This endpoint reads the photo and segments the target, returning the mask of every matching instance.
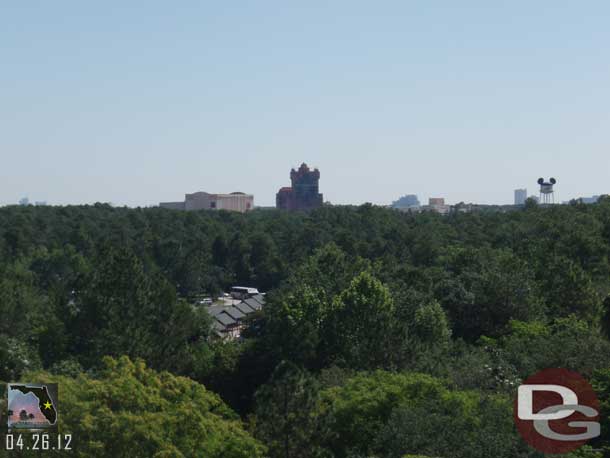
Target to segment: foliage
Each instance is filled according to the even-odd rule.
[[[61,433],[73,435],[73,455],[81,457],[189,457],[198,456],[225,458],[251,458],[264,456],[265,448],[245,431],[239,419],[217,396],[191,380],[164,372],[159,373],[147,368],[141,360],[133,362],[124,356],[118,359],[104,358],[104,364],[95,378],[82,374],[76,378],[52,375],[42,372],[26,374],[27,379],[58,383],[61,394],[60,404],[62,413],[59,417]]]
[[[326,423],[331,426],[322,437],[322,442],[338,457],[346,457],[355,453],[364,456],[397,457],[412,453],[423,453],[429,456],[444,456],[471,458],[494,456],[508,458],[537,456],[527,451],[514,431],[511,413],[512,406],[508,398],[503,396],[483,396],[473,392],[449,390],[441,381],[425,375],[408,373],[395,374],[379,371],[369,375],[359,375],[347,381],[344,386],[327,389],[321,393],[320,415],[327,418]]]
[[[223,212],[184,212],[153,208],[114,208],[108,205],[53,207],[4,207],[0,211],[0,379],[17,380],[32,373],[61,380],[66,387],[69,404],[87,414],[74,414],[92,457],[101,454],[87,428],[108,427],[118,447],[134,440],[149,456],[198,456],[191,444],[196,434],[215,438],[204,444],[211,456],[258,456],[263,448],[243,431],[234,414],[206,389],[211,389],[246,419],[274,456],[351,457],[422,455],[430,457],[529,456],[512,432],[509,399],[520,380],[545,367],[566,367],[591,377],[600,395],[605,432],[608,428],[608,368],[610,364],[610,198],[593,205],[540,206],[528,201],[523,209],[505,212],[495,210],[446,215],[405,213],[368,204],[357,207],[325,207],[309,212],[252,211],[246,214]],[[240,342],[215,341],[208,313],[194,300],[204,295],[216,296],[237,283],[269,292],[264,311],[253,317]],[[156,386],[181,386],[180,390],[152,391],[148,400],[158,413],[139,405],[133,395],[145,378]],[[201,425],[191,434],[173,415],[192,415],[189,402],[205,406]],[[111,389],[111,381],[122,385],[125,404],[136,409],[129,415],[97,389]],[[174,410],[155,398],[170,399],[183,393]],[[610,437],[604,436],[592,445],[597,449],[609,449]],[[158,429],[145,431],[143,417],[153,418]],[[596,457],[596,451],[583,449],[571,457]],[[235,429],[239,444],[233,445],[225,433]],[[159,375],[121,356],[143,361]]]
[[[315,438],[316,429],[314,411],[317,398],[317,388],[315,380],[309,374],[288,362],[282,362],[275,370],[269,382],[256,393],[256,436],[269,446],[269,455],[274,458],[304,458],[312,456],[312,445]]]

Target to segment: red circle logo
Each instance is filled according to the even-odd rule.
[[[546,454],[558,454],[571,452],[583,446],[590,440],[600,435],[599,412],[599,402],[593,388],[580,374],[564,369],[546,369],[528,378],[518,389],[518,395],[514,405],[514,417],[518,430],[525,441],[534,448]]]

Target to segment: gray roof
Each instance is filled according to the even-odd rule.
[[[219,335],[227,329],[227,327],[234,325],[251,314],[262,309],[265,301],[264,295],[257,294],[235,305],[212,305],[205,308],[214,319],[213,326],[214,331]]]
[[[235,307],[245,314],[250,314],[254,312],[255,310],[243,302],[236,304]]]
[[[214,320],[212,324],[212,329],[216,335],[221,336],[226,329],[226,326],[215,320]]]
[[[216,314],[215,318],[217,321],[226,326],[231,325],[236,323],[236,321],[227,314],[225,313],[221,313],[217,315]]]
[[[219,314],[224,312],[226,308],[226,306],[222,305],[214,305],[206,308],[206,309],[210,315],[214,317]]]
[[[261,310],[262,308],[262,304],[261,304],[252,298],[250,298],[243,301],[243,303],[244,303],[254,310]]]
[[[259,293],[251,297],[251,299],[253,299],[263,306],[265,305],[265,296]]]
[[[207,307],[208,312],[212,317],[216,317],[221,314],[226,314],[235,320],[239,320],[245,318],[247,313],[234,306],[218,305]]]
[[[232,306],[229,307],[228,306],[224,312],[225,313],[232,317],[233,319],[238,320],[245,318],[246,314],[244,314],[241,310],[236,307]]]

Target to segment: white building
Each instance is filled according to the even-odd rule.
[[[514,191],[514,204],[517,205],[524,205],[527,199],[527,189],[517,189],[515,190]]]

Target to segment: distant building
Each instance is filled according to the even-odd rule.
[[[582,203],[587,204],[593,204],[598,202],[600,198],[599,194],[595,196],[589,197],[582,197],[579,199]]]
[[[521,206],[511,205],[495,205],[485,204],[467,203],[461,202],[452,206],[451,207],[451,212],[458,213],[485,212],[500,212],[505,213],[518,210]]]
[[[252,195],[236,192],[229,194],[211,194],[204,192],[197,192],[190,194],[186,194],[184,202],[161,202],[159,206],[167,209],[192,211],[197,210],[224,210],[242,212],[250,211],[254,205],[254,199]]]
[[[230,340],[239,339],[243,330],[247,328],[249,320],[253,315],[262,310],[265,304],[265,296],[261,294],[257,294],[246,298],[240,302],[233,305],[213,305],[206,308],[213,320],[212,325],[215,335],[220,338]]]
[[[514,204],[517,205],[524,205],[527,199],[527,189],[516,189],[514,192]]]
[[[185,202],[162,202],[158,205],[162,208],[170,209],[175,210],[185,210]]]
[[[429,198],[429,202],[427,206],[422,206],[420,210],[427,211],[431,211],[442,214],[448,214],[451,210],[451,206],[445,204],[445,198]]]
[[[292,187],[282,187],[276,195],[276,208],[287,210],[307,210],[321,207],[323,202],[323,196],[319,191],[319,183],[320,173],[318,169],[311,170],[304,162],[298,170],[292,169],[290,174]]]
[[[397,201],[392,202],[391,207],[398,209],[410,209],[419,207],[420,205],[417,195],[406,195],[401,197]]]
[[[19,205],[22,206],[28,206],[30,204],[28,196],[23,198],[19,200]]]

